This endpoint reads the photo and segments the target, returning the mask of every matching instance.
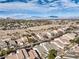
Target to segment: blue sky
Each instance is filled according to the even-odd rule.
[[[74,16],[77,17],[79,16],[79,0],[0,0],[0,17],[14,17],[17,18],[15,17],[20,18],[24,17],[22,18],[26,17],[24,18],[29,17],[35,17],[33,16],[38,17],[47,17],[51,16],[66,17],[71,17],[69,16],[74,17]]]

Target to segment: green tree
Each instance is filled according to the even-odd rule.
[[[70,40],[70,43],[75,43],[75,40]]]
[[[4,56],[9,54],[14,51],[16,50],[13,48],[9,48],[6,50],[1,50],[0,52],[0,56]]]
[[[3,50],[0,51],[0,56],[2,56],[7,55],[7,51]]]
[[[28,40],[29,43],[34,43],[38,41],[34,39],[35,38],[29,37]]]
[[[79,44],[79,38],[78,36],[75,40],[75,43]]]
[[[50,50],[48,55],[48,59],[55,59],[56,55],[57,55],[57,51],[55,49],[51,49],[53,50]]]

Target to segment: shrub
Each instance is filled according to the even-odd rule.
[[[53,50],[50,50],[48,55],[48,59],[55,59],[56,55],[57,55],[57,51],[55,49],[51,49]]]

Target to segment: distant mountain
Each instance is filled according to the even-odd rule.
[[[58,16],[48,16],[54,18],[58,18]]]

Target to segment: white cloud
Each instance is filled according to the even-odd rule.
[[[18,6],[19,7],[19,6],[26,6],[27,7],[28,6],[36,5],[37,6],[37,2],[38,0],[33,0],[28,2],[28,3],[21,3],[21,2],[12,2],[12,3],[0,3],[0,8],[1,6],[3,7],[3,6],[8,6],[8,5],[11,5],[12,6],[14,5],[16,7]],[[57,1],[50,3],[50,4],[54,4],[55,3],[56,4],[56,2],[59,2],[64,5],[67,6],[69,5],[69,6],[72,6],[72,5],[74,6],[79,4],[74,3],[74,1],[71,1],[71,0],[57,0]],[[42,2],[44,2],[44,0],[41,0]],[[48,0],[48,1],[52,1],[52,0]],[[16,3],[18,3],[16,4]],[[48,3],[49,4],[49,3]],[[17,4],[18,4],[18,5]],[[17,6],[16,5],[17,5]]]
[[[59,9],[61,7],[62,8],[62,6],[64,7],[78,7],[79,6],[79,4],[77,4],[71,1],[71,0],[59,0],[54,2],[56,2],[49,3],[45,5],[39,5],[39,4],[37,4],[37,2],[38,0],[33,0],[27,3],[21,3],[21,2],[12,2],[12,3],[0,3],[0,9],[16,9],[17,8],[17,9],[33,9],[33,8],[36,8],[37,9],[38,8],[39,9],[40,8],[48,9],[49,10],[48,8],[50,8],[50,9]],[[44,0],[42,0],[44,2]],[[50,7],[51,5],[52,7]],[[61,5],[58,4],[61,4]],[[63,5],[61,6],[61,5]],[[51,1],[51,0],[50,1]]]
[[[22,10],[20,9],[25,10],[27,11],[28,10],[34,11],[40,13],[47,13],[52,10],[58,9],[58,7],[50,7],[47,5],[42,5],[44,6],[39,5],[36,3],[32,1],[28,3],[15,2],[11,3],[0,3],[0,10],[6,11],[7,10],[15,10],[13,11],[18,10]]]
[[[48,14],[46,15],[55,13],[55,10],[57,12],[58,10],[58,12],[62,11],[63,7],[64,9],[67,8],[73,8],[71,7],[76,8],[78,8],[79,6],[79,4],[77,4],[73,1],[69,0],[57,0],[51,3],[45,4],[46,5],[41,5],[36,2],[39,0],[34,0],[30,1],[28,3],[16,2],[4,3],[0,3],[0,10],[5,11],[6,11],[10,12],[15,11],[15,12],[13,15],[16,15],[15,13],[18,13],[16,11],[16,10],[21,11],[19,10],[23,10],[27,11],[26,14],[27,12],[26,16],[30,14],[27,13],[29,9],[30,11],[35,12],[34,15],[35,13],[40,14],[45,14],[43,15]],[[44,0],[41,1],[45,3]],[[21,12],[22,16],[23,14]],[[48,0],[51,1],[53,0]],[[17,14],[18,15],[19,15],[21,14]],[[9,10],[11,11],[8,11]],[[31,15],[31,12],[30,13]],[[25,15],[25,14],[24,13],[24,15]],[[8,16],[9,16],[9,15],[8,14]]]
[[[64,7],[68,7],[66,8],[73,7],[79,7],[79,4],[77,4],[73,1],[69,0],[61,0],[62,3]]]

